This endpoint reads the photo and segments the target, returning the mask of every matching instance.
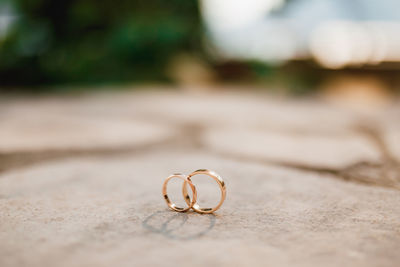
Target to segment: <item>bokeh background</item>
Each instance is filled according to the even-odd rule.
[[[311,1],[299,0],[201,0],[197,1],[177,0],[165,1],[155,0],[139,1],[49,0],[1,0],[0,5],[0,89],[7,92],[18,90],[60,90],[71,90],[75,87],[87,86],[156,83],[164,83],[184,85],[205,85],[209,88],[224,83],[254,85],[270,90],[294,94],[300,94],[323,91],[328,95],[340,95],[345,97],[383,100],[390,98],[399,91],[400,83],[400,2],[393,0],[374,1],[316,0]]]

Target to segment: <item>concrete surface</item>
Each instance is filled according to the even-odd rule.
[[[22,97],[2,97],[0,101],[0,266],[314,266],[398,266],[400,259],[400,142],[400,110],[398,102],[384,108],[359,110],[331,105],[315,99],[290,100],[276,98],[260,93],[226,92],[199,94],[170,91],[136,91],[62,96]],[[226,180],[227,198],[223,206],[213,215],[200,215],[192,212],[178,213],[168,210],[161,194],[162,181],[173,172],[187,173],[200,168],[214,169]],[[206,197],[208,192],[199,191],[199,197]]]

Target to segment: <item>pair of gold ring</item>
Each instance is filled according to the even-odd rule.
[[[222,178],[216,173],[212,171],[204,169],[200,169],[193,172],[187,176],[180,174],[174,174],[166,178],[162,188],[162,192],[165,200],[167,204],[172,210],[180,212],[185,212],[191,209],[199,213],[211,213],[219,209],[223,203],[225,199],[226,195],[226,189],[225,184]],[[199,174],[203,174],[209,176],[215,180],[218,184],[220,188],[221,192],[221,197],[220,201],[216,207],[210,208],[201,208],[197,203],[197,191],[195,186],[192,182],[191,178],[194,176]],[[168,182],[173,178],[177,178],[184,181],[182,189],[182,193],[185,201],[188,207],[184,208],[178,207],[173,203],[170,200],[168,196],[167,191]],[[192,191],[192,197],[191,199],[188,193],[187,186],[188,184]]]

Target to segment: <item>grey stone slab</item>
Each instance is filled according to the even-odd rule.
[[[298,133],[292,132],[261,131],[245,129],[236,130],[228,129],[221,129],[217,130],[210,130],[205,135],[205,142],[209,148],[217,151],[222,154],[237,155],[254,160],[263,160],[275,162],[280,162],[284,164],[299,165],[310,167],[316,166],[322,168],[343,168],[359,162],[367,161],[370,162],[378,162],[380,158],[380,154],[371,142],[366,137],[359,134],[353,133],[331,135],[327,134]]]
[[[156,124],[136,116],[134,112],[126,113],[124,103],[119,103],[120,109],[113,108],[113,97],[105,99],[103,95],[96,95],[91,97],[67,98],[19,99],[3,103],[3,111],[0,117],[0,153],[37,152],[49,150],[76,150],[99,149],[121,147],[134,147],[161,141],[175,136],[176,130],[166,125]]]

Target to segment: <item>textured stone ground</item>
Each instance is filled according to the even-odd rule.
[[[224,92],[203,94],[191,94],[172,91],[139,91],[133,92],[86,94],[77,96],[0,97],[0,266],[180,266],[348,266],[398,266],[400,259],[400,110],[398,101],[382,108],[359,110],[330,105],[314,99],[293,100],[277,99],[261,93]],[[226,180],[227,198],[222,208],[213,215],[201,215],[191,212],[182,214],[168,210],[161,196],[161,186],[165,177],[174,172],[188,173],[199,168],[214,169]],[[199,191],[200,198],[209,192]]]

